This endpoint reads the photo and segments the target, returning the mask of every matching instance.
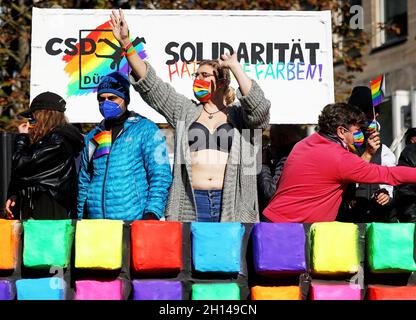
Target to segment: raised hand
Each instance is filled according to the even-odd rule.
[[[29,123],[27,122],[25,122],[21,124],[18,127],[18,131],[19,133],[23,133],[27,134],[29,130]]]
[[[227,67],[231,69],[236,66],[240,64],[239,63],[237,59],[237,54],[235,53],[231,55],[228,53],[224,53],[226,54],[221,55],[221,57],[218,61],[221,67]]]
[[[367,152],[374,156],[374,155],[380,147],[381,145],[380,136],[379,138],[380,133],[378,132],[376,132],[369,136],[369,137],[367,141]]]
[[[116,38],[123,47],[129,43],[130,42],[129,37],[129,31],[127,23],[125,19],[123,11],[120,8],[117,12],[117,10],[113,10],[110,16],[111,20],[110,23],[114,37]]]
[[[243,95],[247,95],[250,90],[252,83],[252,81],[250,80],[237,59],[237,54],[235,53],[231,55],[228,53],[221,55],[221,57],[218,61],[221,67],[224,67],[229,68],[234,75],[239,85],[240,90]]]

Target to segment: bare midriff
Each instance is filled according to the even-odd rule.
[[[192,183],[193,189],[200,190],[223,190],[224,177],[229,153],[220,151],[209,149],[193,152],[191,152]]]

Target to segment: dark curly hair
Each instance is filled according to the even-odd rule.
[[[366,116],[358,107],[345,103],[337,103],[333,104],[330,104],[324,107],[318,120],[318,132],[325,133],[330,133],[335,134],[338,127],[341,126],[349,129],[350,126],[354,125],[358,125],[360,126],[364,124],[366,120]]]

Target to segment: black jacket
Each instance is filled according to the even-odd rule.
[[[404,184],[396,187],[395,188],[396,206],[398,217],[401,222],[416,222],[416,184]],[[416,167],[416,144],[408,144],[404,149],[401,154],[399,158],[398,165],[403,166]]]
[[[259,206],[260,214],[265,209],[276,192],[278,183],[282,174],[283,168],[288,156],[293,148],[297,142],[294,142],[282,148],[277,152],[275,156],[269,155],[269,160],[267,164],[263,164],[261,171],[257,177]]]
[[[83,137],[76,127],[68,124],[54,129],[31,146],[28,134],[21,134],[17,135],[15,143],[15,151],[12,158],[12,174],[8,192],[8,196],[17,196],[18,210],[21,216],[27,217],[35,210],[47,210],[51,208],[36,208],[36,200],[42,197],[42,201],[38,202],[50,207],[58,207],[66,210],[66,212],[73,211],[76,205],[77,181],[77,175],[75,159],[84,146]],[[44,199],[49,199],[54,203],[46,204]]]
[[[375,201],[374,196],[377,191],[380,190],[380,184],[359,184],[358,187],[354,183],[349,184],[343,196],[343,200],[338,211],[337,221],[357,223],[382,222],[396,222],[395,214],[393,212],[394,203],[393,198],[390,198],[390,202],[384,206],[380,205]],[[382,163],[382,150],[383,146],[380,147],[370,161],[370,163],[381,165]],[[361,156],[365,149],[365,143],[361,150],[360,148],[357,156]]]

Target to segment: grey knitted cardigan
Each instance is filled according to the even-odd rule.
[[[253,223],[259,221],[256,175],[259,171],[261,164],[256,158],[261,152],[261,130],[268,126],[270,115],[270,101],[265,98],[263,92],[254,80],[247,96],[242,96],[241,92],[237,89],[237,97],[240,101],[230,106],[227,121],[234,126],[234,137],[227,163],[224,180],[221,218],[221,222],[234,222]],[[144,101],[165,117],[169,124],[175,129],[174,138],[175,151],[173,169],[173,180],[165,212],[166,219],[172,221],[191,222],[196,220],[195,200],[192,185],[192,175],[188,137],[188,131],[191,124],[198,119],[202,111],[201,105],[190,99],[176,92],[170,84],[164,82],[159,78],[151,65],[147,63],[147,74],[137,81],[130,73],[130,80],[135,90],[139,92]]]

